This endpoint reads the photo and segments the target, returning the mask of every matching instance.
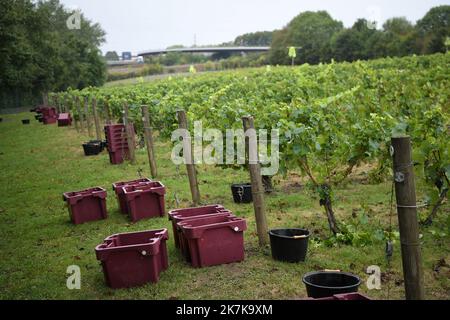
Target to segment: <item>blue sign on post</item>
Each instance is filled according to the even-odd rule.
[[[122,60],[124,61],[133,59],[132,58],[132,56],[131,52],[122,52]]]

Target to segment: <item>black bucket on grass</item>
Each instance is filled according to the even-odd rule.
[[[83,144],[83,147],[85,155],[86,156],[90,156],[97,155],[103,151],[102,141],[93,140]]]
[[[239,184],[235,184],[231,185],[231,189],[233,197],[234,202],[237,203],[251,203],[252,201],[252,191],[251,184],[249,183],[243,183]]]
[[[305,229],[276,229],[269,231],[272,256],[274,260],[289,262],[293,263],[305,261],[307,253],[308,241],[310,236],[310,232]]]
[[[350,273],[338,271],[318,271],[316,272],[312,272],[305,274],[302,280],[306,287],[308,296],[312,298],[323,298],[332,296],[338,294],[357,292],[361,281],[359,277]]]
[[[27,125],[30,124],[30,120],[28,119],[23,119],[22,122],[23,125]]]
[[[102,142],[101,140],[102,149],[107,149],[108,145],[107,140],[103,140]]]

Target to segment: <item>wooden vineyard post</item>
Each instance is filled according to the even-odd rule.
[[[75,116],[74,112],[75,112],[77,102],[75,97],[73,95],[71,101],[71,105],[72,107],[70,108],[71,116],[73,117],[73,121],[75,126],[76,131],[78,132],[80,131],[79,126],[79,121]]]
[[[147,151],[149,160],[150,167],[152,178],[156,178],[157,176],[157,169],[156,165],[154,149],[153,134],[152,129],[150,125],[150,119],[149,115],[148,106],[144,105],[140,108],[142,108],[142,112],[144,128],[145,142],[147,147]]]
[[[107,125],[111,125],[112,124],[108,100],[105,99],[104,102],[104,111],[105,121]]]
[[[264,193],[264,189],[262,181],[261,168],[258,157],[257,143],[253,148],[250,145],[250,140],[246,135],[246,152],[248,152],[249,158],[249,162],[248,164],[250,173],[252,193],[258,237],[260,246],[265,246],[269,243],[267,221],[265,212]],[[255,142],[257,138],[256,132],[254,128],[254,119],[250,116],[242,117],[243,123],[244,131],[251,135]],[[248,130],[254,131],[252,135]]]
[[[186,167],[189,180],[192,198],[194,206],[200,205],[200,194],[197,177],[196,170],[193,158],[191,138],[189,134],[187,133],[183,138],[183,143],[185,147],[183,153],[186,163]],[[182,129],[188,130],[188,126],[186,114],[184,110],[178,110],[177,115],[179,124],[179,128]]]
[[[64,97],[63,102],[61,108],[61,112],[62,112],[66,113],[67,111],[67,98],[65,94]]]
[[[76,100],[76,107],[79,121],[80,125],[80,129],[83,134],[84,131],[84,117],[81,108],[81,101],[79,97],[77,95]]]
[[[410,137],[394,137],[391,139],[392,145],[393,166],[395,185],[395,189],[400,236],[403,269],[406,298],[408,300],[424,300],[424,293],[422,263],[419,238],[419,227],[417,215],[417,210],[415,189],[414,170],[412,161]]]
[[[85,115],[86,125],[88,132],[88,136],[91,137],[92,137],[93,134],[92,133],[91,119],[89,114],[89,110],[88,106],[89,102],[89,98],[86,96],[84,99],[84,107]]]
[[[129,114],[128,105],[126,102],[124,105],[124,122],[126,134],[129,153],[129,157],[132,164],[135,164],[135,148],[133,136],[134,136],[134,130],[132,124],[129,120]]]
[[[98,115],[97,110],[97,101],[95,97],[93,97],[92,101],[92,105],[94,120],[96,132],[96,139],[100,141],[101,140],[102,140],[100,124]]]
[[[64,113],[70,112],[70,110],[68,106],[68,100],[66,95],[64,98]]]
[[[60,96],[58,100],[58,105],[57,107],[58,113],[62,113],[63,112],[63,108],[64,98]]]
[[[47,92],[43,92],[42,95],[43,104],[44,106],[48,106],[49,104],[48,98],[48,94]]]
[[[54,102],[54,106],[52,107],[56,107],[56,108],[59,114],[60,110],[59,105],[59,96],[55,96]]]
[[[58,100],[58,105],[57,107],[58,113],[62,113],[63,111],[63,99],[61,96]]]

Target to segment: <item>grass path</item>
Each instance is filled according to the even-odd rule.
[[[88,139],[71,128],[59,128],[55,125],[45,126],[33,120],[31,126],[24,126],[19,122],[23,118],[32,118],[32,114],[5,115],[0,128],[0,299],[293,299],[305,297],[307,293],[300,279],[305,272],[317,269],[339,269],[356,273],[365,281],[367,277],[364,270],[370,265],[378,265],[386,272],[383,241],[367,247],[338,246],[330,248],[310,246],[307,263],[289,264],[272,261],[269,248],[258,249],[252,205],[235,205],[232,201],[229,184],[249,180],[245,172],[204,166],[199,168],[200,190],[205,203],[221,203],[238,215],[247,218],[249,229],[245,234],[246,258],[245,262],[202,269],[194,269],[184,262],[174,247],[171,231],[168,246],[170,268],[162,274],[158,284],[125,290],[111,290],[105,286],[101,267],[95,257],[94,248],[107,236],[114,233],[170,227],[167,217],[131,223],[120,212],[110,184],[116,181],[136,178],[139,167],[148,174],[145,149],[137,152],[138,163],[134,166],[127,164],[110,166],[106,152],[96,157],[85,157],[80,144]],[[299,182],[293,183],[297,176],[292,175],[276,185],[277,192],[267,198],[268,218],[270,227],[306,227],[322,237],[328,235],[326,220],[318,203]],[[350,219],[353,211],[361,209],[361,203],[370,208],[369,222],[371,226],[386,225],[388,212],[389,184],[369,185],[352,182],[337,190],[336,212],[342,221]],[[424,232],[423,243],[426,298],[450,299],[450,270],[443,268],[435,275],[432,268],[441,257],[450,263],[448,231],[443,224],[437,223],[435,230],[448,232],[446,237],[436,238],[431,235],[431,229]],[[82,189],[100,185],[108,190],[108,219],[77,226],[71,225],[62,196],[62,192]],[[156,139],[157,160],[161,180],[167,187],[166,209],[175,208],[174,194],[177,193],[183,207],[189,206],[190,193],[184,167],[177,170],[170,160],[170,148],[168,144]],[[364,283],[360,290],[375,298],[387,298],[387,287],[390,286],[390,298],[404,297],[399,246],[397,242],[391,272],[384,274],[382,290],[368,291]],[[67,266],[80,265],[82,275],[81,290],[66,289]],[[444,209],[448,212],[448,204]]]

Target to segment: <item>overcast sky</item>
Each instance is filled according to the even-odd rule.
[[[382,22],[393,16],[403,16],[414,22],[421,18],[432,7],[445,4],[450,4],[450,0],[308,0],[163,0],[61,0],[68,8],[80,8],[87,18],[100,24],[107,33],[106,42],[102,47],[103,52],[113,50],[119,53],[123,51],[131,51],[135,54],[140,51],[151,49],[160,49],[176,44],[189,46],[194,44],[195,38],[197,45],[217,44],[233,40],[238,35],[249,32],[279,29],[285,25],[295,16],[303,11],[327,10],[334,18],[343,22],[345,26],[351,26],[359,16]]]

